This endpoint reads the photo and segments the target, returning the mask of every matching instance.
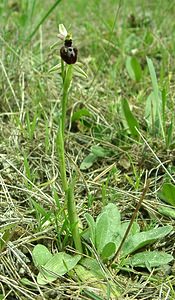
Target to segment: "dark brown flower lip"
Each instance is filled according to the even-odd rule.
[[[60,55],[63,60],[64,61],[68,64],[75,64],[75,63],[77,60],[77,55],[78,51],[77,48],[73,47],[69,47],[63,46],[60,50]]]
[[[78,49],[75,47],[73,47],[72,43],[72,39],[65,39],[64,46],[61,47],[60,51],[60,55],[63,60],[64,61],[68,64],[75,64],[77,60]]]

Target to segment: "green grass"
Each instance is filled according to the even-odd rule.
[[[140,268],[127,266],[122,258],[113,268],[109,262],[102,261],[96,247],[87,240],[87,220],[85,214],[89,213],[95,221],[106,204],[114,203],[121,213],[123,222],[129,222],[140,199],[146,180],[150,177],[150,186],[135,220],[140,225],[141,231],[151,230],[155,227],[169,225],[175,226],[173,200],[164,199],[160,197],[163,184],[174,184],[175,163],[174,158],[175,143],[174,118],[174,61],[175,57],[174,4],[167,1],[125,1],[121,0],[95,1],[70,0],[64,1],[15,0],[9,1],[1,0],[0,5],[0,89],[1,93],[0,108],[0,258],[0,299],[47,299],[54,299],[60,295],[60,299],[115,299],[114,292],[120,293],[119,299],[175,299],[173,262],[158,268]],[[85,275],[82,266],[78,265],[76,272],[72,271],[50,284],[42,286],[37,283],[38,270],[32,259],[32,252],[37,243],[46,246],[51,253],[64,252],[71,255],[75,252],[70,226],[64,208],[65,198],[61,178],[58,154],[57,136],[61,111],[62,84],[61,75],[48,71],[59,62],[59,49],[61,45],[52,47],[57,40],[59,23],[64,23],[65,27],[72,32],[75,44],[79,50],[78,61],[82,63],[82,68],[88,75],[87,79],[74,77],[69,97],[64,141],[65,145],[67,176],[69,178],[76,173],[74,192],[80,223],[84,255],[95,258],[95,270],[99,270],[97,283],[88,290],[89,284],[87,276],[93,277],[89,270]],[[145,247],[139,251],[163,251],[168,254],[174,254],[174,233]],[[89,165],[81,165],[88,158]],[[174,186],[169,197],[173,199]],[[98,291],[103,290],[103,296]]]

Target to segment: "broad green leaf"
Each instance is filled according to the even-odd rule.
[[[32,254],[32,256],[35,266],[37,267],[44,266],[52,257],[52,255],[48,249],[44,245],[38,244],[34,247]]]
[[[96,246],[99,253],[101,253],[103,249],[106,244],[113,241],[113,237],[117,234],[118,234],[118,228],[120,224],[120,213],[118,209],[115,204],[111,203],[110,203],[106,206],[105,206],[101,214],[97,217],[96,224]]]
[[[117,234],[114,235],[112,241],[116,244],[117,248],[118,248],[128,227],[130,222],[131,221],[127,221],[122,223],[120,223],[122,224],[118,226]],[[136,233],[140,232],[140,228],[138,223],[137,222],[133,222],[131,229],[129,233],[129,237],[128,238],[132,235],[136,234]]]
[[[88,213],[86,213],[85,216],[85,218],[88,224],[89,228],[89,236],[91,239],[93,244],[95,245],[95,222],[92,216]]]
[[[96,247],[98,251],[99,254],[101,254],[103,248],[112,238],[110,234],[110,236],[108,235],[109,231],[109,226],[110,228],[109,222],[109,218],[106,212],[103,213],[102,213],[98,216],[98,220],[96,222]]]
[[[101,146],[96,145],[91,147],[91,152],[98,157],[104,158],[103,157],[109,156],[110,152],[107,150],[101,147]]]
[[[132,236],[130,236],[124,244],[121,253],[122,251],[121,256],[124,257],[133,252],[141,248],[146,245],[154,243],[155,241],[164,237],[172,231],[173,227],[168,225],[166,226],[165,226],[157,228],[144,232],[140,232]]]
[[[80,166],[80,170],[85,170],[90,168],[94,163],[97,159],[97,156],[92,153],[89,154],[89,155],[85,157]]]
[[[129,264],[133,266],[134,267],[143,267],[143,268],[147,267],[149,268],[158,267],[162,265],[167,264],[173,260],[174,259],[172,255],[164,252],[156,251],[143,251],[145,252],[138,253],[134,255],[129,259],[128,258],[127,264]]]
[[[114,242],[110,242],[108,243],[104,246],[102,250],[101,257],[103,260],[110,259],[113,257],[116,251],[116,244]]]
[[[140,80],[142,75],[142,71],[141,66],[137,59],[134,57],[132,57],[128,56],[126,60],[126,68],[129,75],[132,80],[138,81]]]
[[[110,221],[111,225],[110,225],[112,230],[115,232],[116,230],[116,226],[120,223],[121,219],[120,213],[116,205],[117,204],[111,203],[110,203],[104,207],[102,211],[102,213],[105,212],[108,214]],[[98,216],[97,219],[98,221]]]
[[[131,134],[134,138],[138,138],[139,134],[136,129],[137,128],[139,128],[139,125],[136,119],[131,111],[127,100],[125,99],[123,99],[122,102],[122,107],[124,114],[126,120]]]
[[[175,185],[174,185],[170,183],[164,183],[162,187],[160,193],[159,191],[158,195],[160,198],[162,200],[169,204],[170,204],[175,207]]]
[[[100,279],[104,279],[105,277],[104,272],[101,267],[99,263],[96,259],[89,257],[85,258],[83,258],[80,262],[81,265],[88,269],[92,271],[94,275],[95,275]]]
[[[37,280],[38,284],[44,285],[45,284],[50,283],[55,280],[60,276],[64,275],[65,274],[76,266],[76,265],[81,258],[81,256],[79,255],[72,256],[63,252],[62,252],[55,254],[42,268],[37,277]]]
[[[79,120],[83,117],[86,116],[90,116],[91,115],[88,109],[84,108],[80,109],[79,109],[73,113],[71,121],[73,122]]]
[[[175,208],[172,208],[163,206],[159,206],[158,208],[158,212],[170,218],[171,218],[175,219]]]
[[[75,271],[80,280],[84,283],[86,288],[88,285],[88,291],[90,292],[95,290],[95,293],[103,299],[108,299],[110,298],[107,298],[108,290],[108,284],[109,284],[111,288],[110,299],[114,300],[118,299],[121,293],[121,290],[119,286],[109,279],[108,278],[108,282],[109,283],[105,282],[106,277],[105,273],[100,266],[98,262],[94,259],[89,258],[87,259],[82,259],[81,262],[81,266],[79,263],[74,269]]]

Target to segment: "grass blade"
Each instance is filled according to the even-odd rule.
[[[27,38],[25,44],[25,46],[29,43],[35,34],[38,30],[39,28],[44,22],[47,18],[53,11],[56,7],[61,1],[62,0],[57,0],[50,8],[42,18],[36,26],[34,30],[32,32]]]
[[[163,127],[162,112],[162,98],[161,98],[157,80],[157,78],[155,70],[153,63],[151,59],[147,57],[147,62],[151,78],[152,83],[153,91],[154,98],[150,102],[152,114],[154,130],[156,132],[160,132],[160,130],[162,131],[162,135],[165,141],[165,136]]]

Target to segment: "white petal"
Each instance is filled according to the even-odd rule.
[[[67,35],[67,31],[64,25],[63,24],[59,24],[59,32],[62,36],[66,37]]]

